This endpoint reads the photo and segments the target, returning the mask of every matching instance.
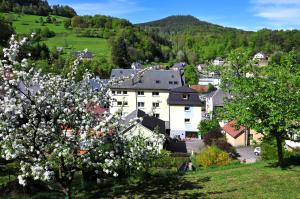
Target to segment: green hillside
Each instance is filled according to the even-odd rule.
[[[44,24],[40,22],[41,20],[46,21],[47,17],[32,15],[21,14],[11,13],[0,13],[0,16],[4,16],[8,20],[12,21],[13,26],[17,34],[29,34],[38,28],[42,29],[47,27],[50,30],[56,33],[55,37],[49,38],[44,41],[48,46],[51,49],[58,47],[63,47],[66,54],[70,53],[70,52],[83,50],[86,48],[92,52],[93,52],[95,56],[104,56],[108,58],[110,57],[111,52],[110,48],[106,39],[100,38],[80,37],[76,36],[75,30],[69,29],[64,28],[64,21],[68,19],[64,17],[58,16],[51,16],[51,18],[56,18],[56,24],[50,23],[44,23]]]
[[[173,52],[176,55],[180,54],[185,56],[179,56],[182,60],[178,61],[186,61],[195,64],[210,60],[220,56],[221,57],[226,58],[232,50],[239,48],[246,50],[252,55],[258,52],[264,52],[272,54],[275,52],[288,52],[295,48],[298,54],[298,61],[300,61],[300,30],[275,30],[263,29],[256,32],[246,31],[238,29],[225,27],[202,21],[192,16],[180,16],[172,16],[159,20],[140,24],[136,24],[136,26],[140,27],[150,34],[158,35],[163,38],[167,38],[172,42]]]

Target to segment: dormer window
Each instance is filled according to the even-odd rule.
[[[160,83],[160,80],[156,80],[155,83],[158,84]]]
[[[187,94],[183,94],[183,98],[184,100],[188,100],[189,99],[189,95]]]

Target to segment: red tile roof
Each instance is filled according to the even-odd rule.
[[[87,111],[90,112],[91,112],[97,115],[101,116],[103,114],[108,112],[108,110],[100,106],[100,104],[96,103],[89,103],[87,106]]]
[[[196,91],[199,92],[208,92],[209,87],[204,85],[192,85],[191,88]]]
[[[240,126],[240,128],[238,129],[236,129],[236,121],[233,120],[231,121],[224,126],[223,129],[224,131],[234,138],[237,138],[238,137],[245,132],[246,128],[244,126]]]

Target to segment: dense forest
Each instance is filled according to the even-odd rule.
[[[0,0],[0,12],[13,12],[17,13],[30,14],[43,16],[47,16],[51,14],[54,15],[62,16],[67,17],[72,17],[76,15],[76,11],[72,8],[68,6],[56,5],[50,6],[47,1],[43,0]]]
[[[163,38],[168,38],[172,44],[173,53],[177,59],[180,58],[184,61],[194,64],[213,59],[218,56],[226,58],[231,51],[237,48],[245,48],[253,54],[259,52],[264,52],[272,54],[278,52],[288,52],[293,49],[297,50],[299,58],[300,46],[300,31],[296,30],[274,30],[263,29],[257,32],[245,31],[237,29],[224,27],[217,25],[201,21],[193,16],[172,16],[160,20],[136,25],[151,34],[156,34]]]

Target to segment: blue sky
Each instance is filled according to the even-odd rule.
[[[202,20],[225,26],[239,28],[249,30],[256,30],[264,28],[277,29],[300,29],[300,0],[83,0],[47,0],[51,4],[62,4],[69,5],[75,9],[79,15],[89,14],[87,15],[101,14],[124,18],[128,19],[133,23],[145,22],[158,19],[172,15],[192,15]]]

